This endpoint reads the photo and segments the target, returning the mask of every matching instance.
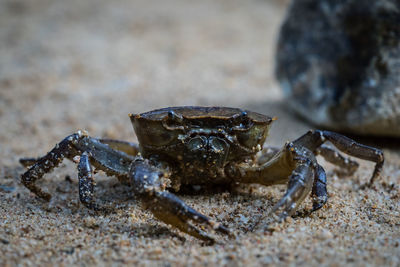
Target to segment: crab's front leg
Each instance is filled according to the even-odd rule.
[[[205,241],[212,242],[215,240],[205,232],[197,228],[189,223],[189,220],[199,223],[203,223],[210,226],[215,230],[225,234],[230,234],[229,230],[220,224],[213,221],[204,215],[191,208],[175,195],[165,190],[167,181],[168,171],[157,167],[147,160],[136,160],[132,165],[130,173],[131,173],[131,182],[134,193],[140,198],[144,206],[152,212],[155,217],[166,223],[171,225],[188,234]]]
[[[238,177],[240,182],[247,183],[258,183],[263,185],[288,184],[287,192],[277,203],[273,208],[272,212],[283,209],[279,217],[281,220],[288,216],[292,215],[304,199],[317,185],[314,181],[317,171],[320,167],[317,163],[315,158],[310,150],[300,147],[293,146],[293,143],[288,143],[283,149],[267,162],[261,165],[251,166],[244,164],[238,166],[234,166],[230,171],[230,175]],[[319,194],[323,194],[323,190],[318,182],[318,190],[313,190]]]

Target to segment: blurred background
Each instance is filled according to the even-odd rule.
[[[37,0],[33,1],[2,1],[0,11],[0,41],[0,107],[1,123],[0,142],[14,142],[9,137],[33,140],[22,147],[13,144],[12,154],[35,148],[43,149],[67,134],[84,127],[92,135],[135,140],[127,114],[142,112],[161,107],[180,105],[220,105],[246,108],[276,116],[282,95],[274,77],[274,52],[279,26],[282,21],[287,1],[237,1],[233,0],[207,1],[56,1]],[[276,142],[282,143],[282,136],[277,136]]]

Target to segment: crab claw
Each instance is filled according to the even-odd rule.
[[[166,191],[156,193],[152,201],[153,205],[149,208],[156,217],[164,222],[169,224],[195,237],[214,244],[215,239],[202,230],[201,230],[190,224],[189,220],[190,220],[196,223],[204,224],[216,231],[223,234],[231,235],[230,230],[221,224],[214,221],[190,207],[186,205],[183,201],[173,194]]]
[[[175,195],[167,191],[165,191],[161,181],[164,176],[164,173],[147,161],[138,160],[132,165],[131,174],[131,181],[134,192],[141,200],[145,207],[151,211],[153,215],[165,223],[169,224],[188,234],[205,241],[209,243],[214,243],[215,239],[203,230],[192,225],[189,221],[206,225],[216,231],[223,234],[231,235],[230,230],[221,224],[213,221],[209,218],[190,207]]]
[[[275,205],[270,213],[271,216],[277,211],[283,207],[283,211],[278,215],[278,221],[283,221],[287,216],[291,216],[295,212],[299,205],[301,203],[311,190],[313,184],[314,172],[311,161],[307,160],[303,162],[300,162],[289,178],[288,188],[285,194]]]

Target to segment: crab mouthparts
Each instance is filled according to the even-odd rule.
[[[223,166],[229,152],[229,143],[221,137],[210,135],[212,136],[202,135],[197,135],[190,138],[186,144],[187,152],[187,158],[191,158],[197,162],[201,161],[202,165],[206,165],[210,167],[214,165]]]

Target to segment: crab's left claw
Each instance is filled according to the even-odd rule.
[[[314,170],[312,164],[310,160],[306,160],[303,162],[299,162],[297,166],[289,178],[288,188],[285,194],[275,205],[272,209],[271,215],[275,213],[280,209],[283,208],[283,210],[278,216],[278,220],[280,221],[284,220],[287,216],[291,216],[295,212],[299,205],[301,203],[311,190],[313,184],[314,178]]]
[[[214,243],[215,239],[202,230],[190,224],[189,220],[198,223],[206,224],[213,229],[221,233],[231,235],[229,229],[220,224],[213,221],[204,215],[191,208],[175,195],[164,190],[163,179],[164,173],[159,169],[146,160],[138,160],[132,164],[131,175],[131,183],[134,191],[140,198],[142,202],[153,214],[156,217],[165,223],[169,224],[190,235],[210,243]]]

